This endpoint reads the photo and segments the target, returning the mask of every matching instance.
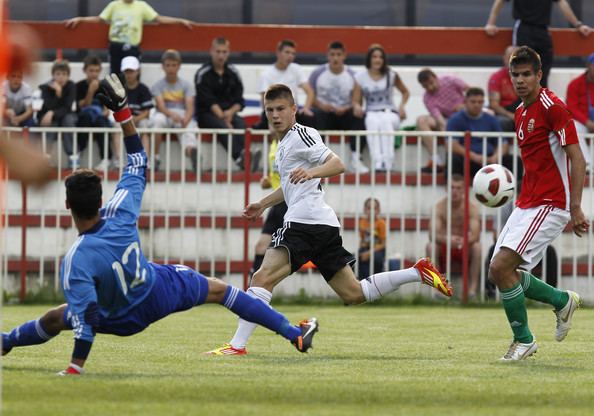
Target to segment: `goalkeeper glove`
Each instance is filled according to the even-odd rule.
[[[128,99],[126,90],[122,83],[116,74],[109,74],[100,83],[101,92],[96,96],[102,104],[114,112],[114,117],[117,122],[122,123],[128,122],[132,117],[131,111],[127,105],[127,99]]]

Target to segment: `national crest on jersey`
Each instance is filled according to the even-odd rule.
[[[543,205],[552,205],[565,210],[569,209],[570,188],[569,173],[569,161],[563,147],[570,144],[578,144],[578,139],[574,124],[570,113],[563,102],[554,94],[546,88],[541,88],[536,101],[526,106],[520,104],[516,110],[515,115],[516,134],[524,167],[524,173],[521,192],[516,203],[520,208],[528,208]]]
[[[324,202],[324,191],[319,178],[314,179],[301,183],[291,184],[290,179],[290,173],[297,168],[309,169],[323,164],[331,153],[330,149],[325,145],[317,130],[296,123],[279,142],[275,157],[275,166],[280,175],[282,189],[288,208],[284,218],[284,222],[294,222],[306,224],[323,224],[338,227],[340,226],[335,212]]]

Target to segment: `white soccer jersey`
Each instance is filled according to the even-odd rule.
[[[324,64],[313,71],[308,81],[314,90],[317,99],[324,103],[331,104],[337,107],[343,107],[350,106],[352,101],[352,94],[355,82],[354,73],[349,67],[345,66],[343,71],[338,74],[333,73],[330,69],[328,64]]]
[[[325,145],[317,130],[296,123],[280,141],[275,157],[275,166],[281,177],[281,185],[288,210],[284,217],[284,222],[294,222],[306,224],[320,224],[341,227],[334,210],[324,201],[324,192],[319,178],[314,179],[301,183],[294,184],[290,183],[289,174],[296,168],[308,169],[323,164],[332,151]]]

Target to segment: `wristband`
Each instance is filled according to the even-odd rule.
[[[115,120],[121,124],[125,123],[131,120],[132,118],[132,113],[129,107],[126,107],[123,109],[113,113],[114,117]]]

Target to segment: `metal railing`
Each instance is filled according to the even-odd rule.
[[[143,251],[151,261],[187,263],[205,273],[223,276],[242,275],[245,286],[253,252],[252,246],[260,229],[260,223],[249,224],[240,217],[244,205],[265,193],[259,189],[258,180],[268,173],[269,132],[252,130],[168,129],[139,129],[140,134],[147,134],[149,139],[149,164],[155,167],[155,136],[163,133],[161,171],[148,170],[145,196],[139,222]],[[345,248],[357,253],[364,199],[379,198],[387,227],[385,268],[397,259],[402,267],[410,266],[415,259],[424,255],[429,236],[435,235],[435,202],[444,197],[448,199],[446,257],[443,272],[457,275],[451,256],[452,214],[450,195],[445,186],[447,178],[451,178],[452,154],[451,141],[434,149],[444,157],[448,168],[445,175],[439,173],[423,174],[420,170],[428,156],[422,148],[419,138],[425,136],[440,138],[465,135],[460,132],[426,132],[396,131],[388,134],[402,138],[400,147],[396,151],[393,169],[378,173],[370,163],[370,173],[351,172],[326,181],[327,200],[337,213],[342,225]],[[2,274],[6,283],[8,275],[19,275],[21,295],[25,293],[28,276],[35,276],[38,286],[53,280],[54,290],[58,289],[60,261],[76,235],[69,213],[63,206],[64,195],[61,181],[70,172],[62,146],[65,134],[73,134],[76,153],[78,135],[88,133],[98,134],[105,152],[112,135],[119,135],[119,129],[33,128],[23,133],[20,129],[3,129],[11,139],[24,135],[43,151],[51,153],[52,162],[56,165],[55,181],[42,190],[10,185],[6,187],[6,200]],[[566,232],[554,242],[560,260],[557,267],[558,285],[583,286],[582,276],[587,278],[587,290],[592,290],[592,227],[586,237],[580,240]],[[480,207],[481,219],[480,299],[485,299],[486,271],[484,265],[487,251],[494,241],[491,235],[501,221],[501,211]],[[224,137],[230,150],[233,134],[245,134],[245,165],[249,166],[255,150],[262,150],[263,171],[238,170],[230,154],[217,145],[217,139]],[[379,132],[361,131],[327,131],[321,133],[328,146],[346,162],[350,159],[349,139],[354,136],[357,152],[361,150],[362,137]],[[198,171],[192,171],[184,150],[175,137],[188,132],[197,135]],[[118,167],[103,170],[105,198],[109,198],[122,170],[124,158],[120,147]],[[582,205],[589,219],[594,213],[593,171],[589,170]],[[84,167],[92,168],[98,160],[96,150],[89,134],[87,147],[81,159]],[[483,138],[483,159],[486,160],[486,139],[496,137],[500,145],[505,137],[513,139],[513,133],[474,133],[473,136]],[[464,297],[468,288],[468,271],[462,268]],[[438,247],[431,241],[428,251],[432,258],[437,258]],[[512,144],[510,148],[517,169],[518,148]],[[55,144],[48,138],[51,133],[57,133]],[[376,242],[371,232],[371,253]],[[370,269],[374,272],[374,259],[372,254]],[[370,229],[374,229],[375,221],[372,216]]]

